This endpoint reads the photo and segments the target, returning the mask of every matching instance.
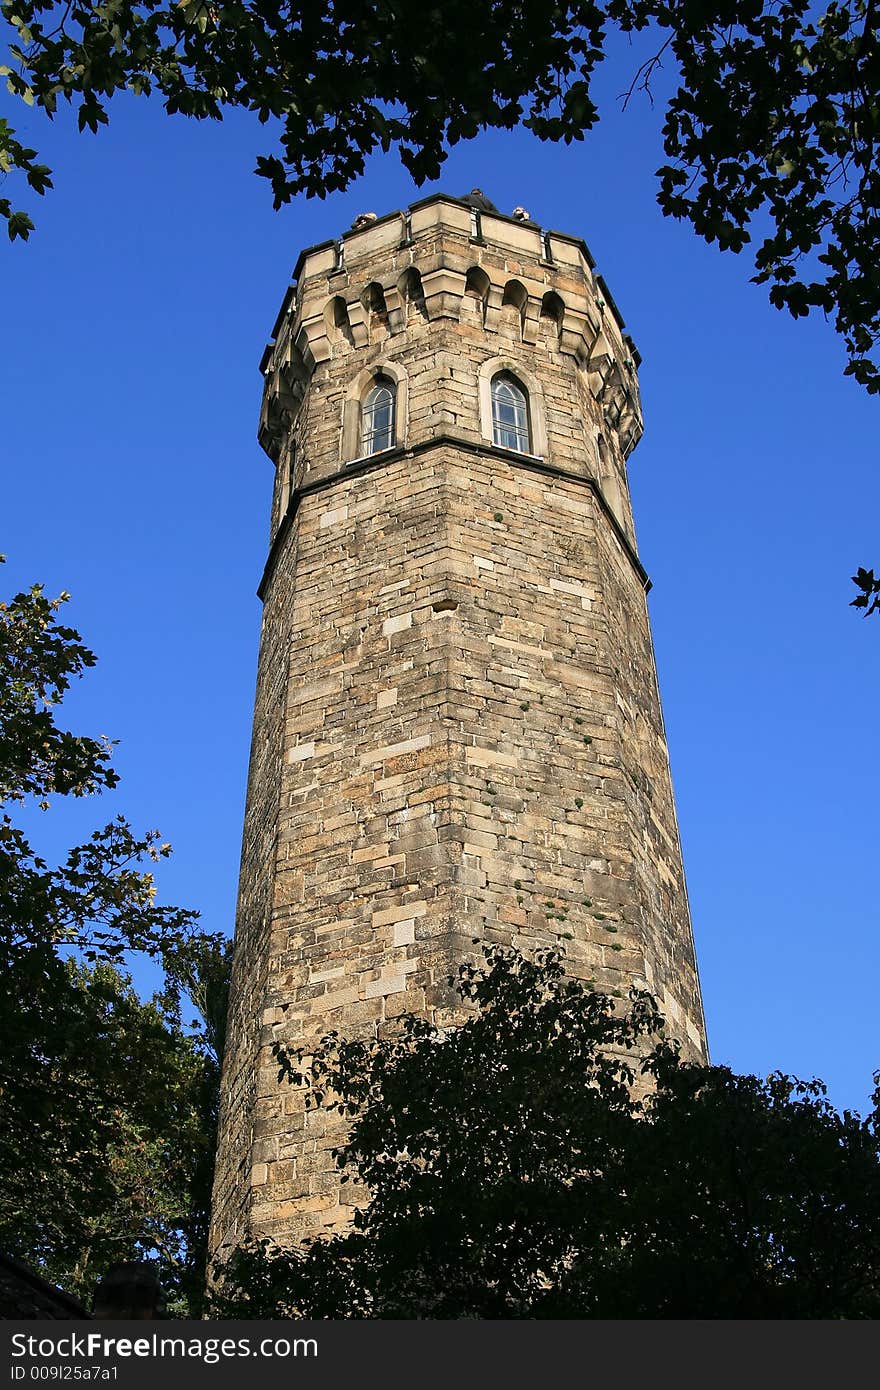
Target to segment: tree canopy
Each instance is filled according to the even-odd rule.
[[[447,0],[432,10],[413,0],[329,0],[321,5],[270,0],[0,0],[10,59],[2,68],[11,95],[52,115],[66,102],[76,107],[80,130],[105,124],[109,99],[120,90],[160,95],[168,112],[215,120],[235,106],[253,111],[275,136],[256,168],[271,182],[276,207],[298,193],[321,196],[349,185],[373,150],[395,147],[417,183],[438,176],[447,148],[484,130],[523,124],[543,140],[579,141],[599,117],[590,82],[614,32],[650,31],[655,55],[633,75],[632,90],[649,86],[660,62],[673,63],[679,79],[661,126],[666,162],[659,170],[659,203],[666,214],[689,220],[701,237],[738,252],[755,236],[755,280],[768,284],[771,302],[798,317],[816,308],[833,318],[848,347],[849,371],[872,392],[880,391],[875,350],[880,329],[880,181],[876,153],[880,129],[880,49],[874,0],[829,0],[823,12],[809,0],[755,0],[706,6],[698,0],[564,0]],[[17,136],[13,122],[0,119],[0,170],[18,170],[37,194],[51,186],[51,172]],[[10,237],[27,237],[33,226],[29,214],[1,198]]]
[[[48,811],[54,794],[84,796],[117,785],[107,741],[71,733],[57,722],[58,706],[72,680],[94,664],[95,657],[57,616],[66,594],[52,601],[38,585],[0,605],[0,1004],[0,1247],[33,1263],[68,1291],[86,1297],[111,1263],[133,1258],[159,1258],[173,1309],[198,1311],[203,1291],[228,946],[222,938],[199,931],[195,912],[158,905],[150,864],[171,852],[156,831],[137,836],[122,817],[97,830],[54,868],[38,855],[13,816],[14,807],[35,803]],[[125,965],[140,952],[157,958],[164,970],[164,988],[148,1003],[138,998]],[[183,992],[207,1013],[210,1023],[187,1027],[181,1016]]]
[[[651,996],[635,990],[622,1002],[565,977],[562,956],[548,950],[532,962],[515,952],[490,947],[486,964],[461,966],[457,983],[467,1017],[461,1027],[444,1032],[411,1015],[396,1036],[358,1042],[328,1035],[312,1056],[278,1049],[280,1080],[307,1086],[309,1103],[328,1105],[354,1121],[337,1158],[344,1177],[362,1185],[364,1200],[351,1231],[289,1251],[265,1242],[239,1252],[223,1270],[213,1311],[223,1317],[500,1318],[865,1318],[880,1314],[880,1086],[868,1119],[833,1110],[820,1085],[777,1074],[765,1080],[681,1062]]]

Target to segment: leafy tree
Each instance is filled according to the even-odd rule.
[[[690,220],[698,234],[725,249],[740,251],[760,213],[755,280],[769,284],[771,302],[799,317],[815,307],[833,316],[849,350],[848,370],[871,391],[880,391],[880,371],[871,356],[880,330],[878,139],[880,135],[880,57],[875,0],[828,0],[823,13],[809,0],[753,0],[707,6],[698,0],[563,0],[447,0],[433,11],[413,0],[329,0],[321,5],[284,0],[9,0],[0,0],[9,40],[5,73],[11,95],[54,116],[61,100],[76,106],[80,130],[106,124],[108,100],[119,90],[160,94],[168,112],[218,120],[232,106],[251,110],[278,130],[278,148],[258,160],[257,171],[271,181],[276,207],[299,192],[320,196],[345,187],[362,171],[368,153],[395,145],[417,183],[437,177],[448,147],[487,128],[510,128],[521,122],[544,140],[579,141],[599,117],[589,84],[612,33],[651,29],[657,52],[636,74],[631,88],[647,87],[661,60],[674,60],[680,82],[667,107],[662,138],[669,163],[659,169],[659,201],[665,213]],[[18,170],[37,194],[51,186],[50,171],[19,141],[9,121],[0,121],[0,170]],[[33,225],[28,215],[0,198],[10,237],[27,237]]]
[[[214,1311],[233,1317],[477,1318],[796,1318],[875,1317],[880,1313],[880,1118],[837,1113],[824,1098],[823,1087],[776,1074],[766,1081],[681,1062],[650,996],[633,989],[627,1005],[564,977],[561,955],[545,951],[533,963],[514,952],[490,947],[487,967],[461,966],[457,986],[468,1016],[460,1028],[442,1033],[420,1018],[408,1017],[398,1037],[346,1042],[330,1033],[311,1058],[279,1051],[280,1077],[310,1087],[309,1102],[334,1107],[354,1122],[337,1162],[366,1192],[352,1231],[291,1252],[266,1243],[238,1252],[224,1271]]]
[[[173,1306],[198,1307],[210,1185],[215,1063],[160,1000],[142,1004],[126,975],[107,963],[88,968],[59,960],[32,996],[11,998],[16,979],[4,980],[2,1006],[13,1027],[3,1026],[3,1059],[0,1065],[0,1246],[38,1265],[52,1281],[88,1301],[98,1277],[120,1259],[159,1257]]]
[[[219,1072],[217,1019],[195,1032],[181,1023],[182,990],[207,1009],[221,997],[229,945],[198,930],[193,912],[156,905],[152,872],[142,866],[171,852],[154,831],[140,837],[119,817],[71,850],[62,866],[52,867],[34,851],[11,811],[32,801],[48,810],[52,794],[83,796],[117,785],[107,742],[73,734],[57,724],[57,708],[71,681],[96,662],[94,656],[56,615],[67,594],[50,601],[37,586],[0,606],[0,923],[0,1245],[35,1264],[71,1292],[87,1295],[109,1264],[125,1258],[156,1256],[177,1309],[198,1309],[203,1280]],[[148,953],[164,967],[165,987],[149,1004],[139,1001],[123,965],[133,953]]]

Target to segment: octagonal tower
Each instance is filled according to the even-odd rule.
[[[646,603],[647,579],[636,550],[625,464],[642,431],[637,379],[638,353],[583,241],[538,227],[522,209],[506,218],[477,192],[463,199],[438,194],[378,219],[366,214],[341,240],[302,252],[261,364],[265,384],[259,438],[275,467],[270,550],[259,592],[264,603],[213,1216],[213,1248],[268,1234],[290,1241],[347,1224],[354,1199],[339,1182],[330,1151],[341,1136],[325,1112],[305,1112],[302,1096],[278,1083],[271,1043],[383,1029],[406,1011],[422,1011],[441,1023],[457,1016],[446,977],[483,942],[511,943],[527,951],[562,940],[571,972],[611,992],[639,983],[654,991],[687,1056],[705,1058],[704,1025]]]

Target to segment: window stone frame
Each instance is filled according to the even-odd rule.
[[[498,356],[489,359],[481,366],[479,376],[479,409],[481,438],[493,448],[501,447],[495,444],[493,426],[491,384],[494,377],[506,371],[517,380],[526,394],[530,429],[531,452],[522,456],[551,461],[546,421],[546,413],[542,391],[537,380],[523,364],[508,356]]]
[[[394,438],[390,449],[405,446],[408,432],[408,379],[405,371],[399,364],[383,360],[357,374],[347,391],[343,406],[341,449],[341,463],[348,464],[361,461],[364,457],[378,457],[379,453],[367,456],[362,453],[362,405],[369,391],[382,378],[388,379],[395,387]]]

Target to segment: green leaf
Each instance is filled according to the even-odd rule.
[[[27,241],[34,228],[34,224],[28,215],[22,212],[16,212],[9,215],[7,222],[8,240],[13,241],[18,238]]]

